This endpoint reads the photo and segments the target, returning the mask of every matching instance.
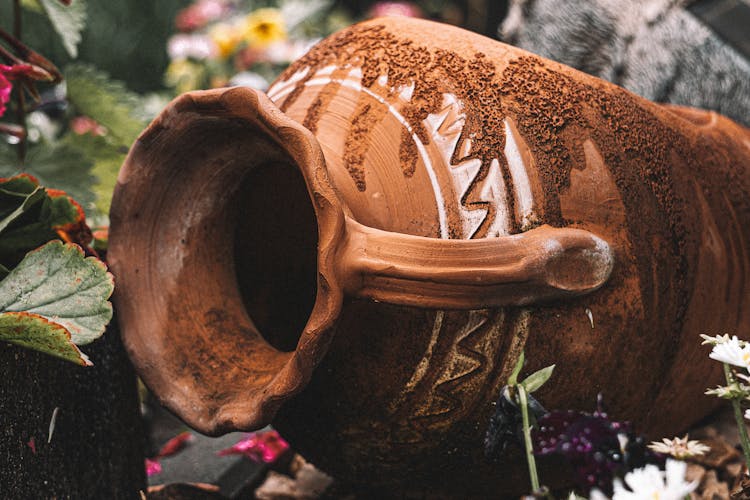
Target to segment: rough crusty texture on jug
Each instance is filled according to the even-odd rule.
[[[113,203],[110,254],[118,285],[116,302],[127,348],[147,384],[178,414],[204,433],[258,427],[272,421],[306,456],[342,480],[366,486],[370,492],[439,491],[446,495],[485,496],[498,487],[511,487],[524,472],[512,455],[501,465],[485,460],[481,444],[498,394],[523,349],[529,361],[526,371],[557,363],[555,375],[537,397],[546,407],[591,409],[601,391],[612,413],[654,436],[677,432],[713,410],[715,401],[702,395],[706,385],[721,381],[721,368],[701,351],[699,333],[738,333],[750,323],[750,171],[750,131],[712,112],[654,104],[613,85],[520,50],[459,29],[413,19],[378,19],[354,26],[324,40],[293,65],[263,95],[244,88],[195,92],[174,101],[136,142],[124,166]]]

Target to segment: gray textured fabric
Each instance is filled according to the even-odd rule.
[[[651,100],[715,110],[745,125],[750,125],[750,62],[725,43],[709,28],[685,9],[680,0],[511,0],[508,15],[498,30],[502,40],[540,55],[560,62],[615,83]]]

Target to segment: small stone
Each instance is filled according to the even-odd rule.
[[[702,482],[706,473],[706,469],[700,465],[692,463],[688,463],[686,473],[686,480],[690,482],[695,481]]]
[[[726,482],[718,481],[717,476],[715,471],[707,471],[701,485],[701,494],[700,498],[703,500],[722,500],[729,497],[729,488]]]
[[[739,477],[743,469],[743,464],[740,462],[736,462],[725,465],[725,469],[728,475],[733,479]]]

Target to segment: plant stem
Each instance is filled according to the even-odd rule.
[[[529,420],[527,396],[526,391],[522,384],[515,386],[518,393],[518,400],[522,415],[524,444],[529,471],[530,479],[533,493],[537,493],[540,489],[540,487],[533,450],[533,446],[531,440],[531,430]]]
[[[24,131],[26,130],[26,116],[24,90],[22,85],[17,85],[17,121]],[[22,37],[22,16],[20,0],[14,0],[13,4],[14,14],[14,35],[16,39],[20,41]],[[19,138],[18,149],[18,159],[22,164],[25,160],[27,143],[26,142],[26,134],[24,133],[22,137]]]
[[[750,439],[744,419],[739,399],[733,399],[731,400],[738,429],[746,467],[750,474]],[[735,379],[728,364],[723,362],[724,373],[727,381],[727,385],[732,385],[735,381]]]

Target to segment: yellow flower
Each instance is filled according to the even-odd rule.
[[[174,87],[178,93],[182,93],[200,88],[204,78],[204,71],[202,66],[186,59],[176,59],[171,62],[167,68],[165,75],[165,83],[169,86]]]
[[[242,40],[242,34],[241,30],[234,26],[222,23],[217,25],[210,30],[209,36],[215,45],[218,53],[220,57],[225,58],[232,54]]]
[[[264,47],[275,42],[285,40],[287,35],[284,20],[280,10],[273,8],[261,8],[250,13],[245,20],[245,28],[244,35],[245,39],[250,46],[255,46]]]

